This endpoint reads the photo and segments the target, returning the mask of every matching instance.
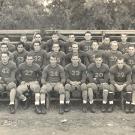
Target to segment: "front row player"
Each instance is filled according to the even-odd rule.
[[[95,57],[95,62],[89,65],[87,69],[88,76],[88,80],[89,82],[87,86],[88,88],[88,94],[90,106],[91,112],[95,113],[93,112],[95,112],[94,105],[94,103],[93,98],[94,94],[98,95],[100,94],[101,96],[101,93],[103,97],[102,106],[102,110],[100,111],[105,112],[106,112],[108,108],[108,112],[109,112],[113,111],[109,108],[111,107],[107,108],[108,96],[110,87],[109,86],[109,69],[108,65],[107,65],[103,63],[103,59],[102,56],[97,54]]]
[[[121,58],[121,57],[117,59],[117,64],[111,67],[110,70],[110,80],[111,84],[110,85],[110,89],[112,92],[112,101],[108,102],[111,104],[112,104],[112,108],[113,106],[113,93],[116,91],[122,92],[124,91],[126,95],[125,94],[126,100],[125,112],[128,113],[131,111],[132,94],[131,78],[131,68],[127,65],[124,63],[124,58]]]
[[[40,88],[39,81],[41,77],[40,68],[38,64],[34,63],[34,59],[32,55],[28,54],[26,58],[25,62],[19,65],[17,75],[17,79],[20,84],[17,88],[17,93],[20,100],[24,103],[26,109],[28,106],[28,100],[26,96],[25,97],[24,92],[28,91],[29,89],[33,91],[35,95],[35,112],[39,114],[40,112],[41,114],[40,106],[39,108],[40,102]]]
[[[9,60],[9,54],[8,52],[6,53],[2,53],[1,55],[0,70],[0,92],[5,92],[6,90],[9,94],[10,92],[10,105],[9,103],[10,109],[10,113],[13,114],[15,113],[15,104],[16,88],[16,83],[15,79],[16,67],[15,63]]]
[[[72,56],[71,61],[71,63],[67,65],[66,64],[65,70],[66,74],[66,78],[65,93],[65,110],[66,112],[70,111],[70,92],[71,92],[76,89],[82,91],[83,107],[82,109],[84,113],[85,112],[87,111],[86,103],[87,105],[87,86],[85,82],[86,82],[86,66],[84,64],[80,63],[80,60],[78,56]]]
[[[56,57],[52,55],[50,58],[50,64],[46,66],[43,70],[41,81],[41,82],[43,85],[41,89],[41,106],[44,106],[45,104],[46,95],[51,91],[53,90],[59,93],[60,101],[59,113],[62,114],[64,113],[64,106],[65,92],[64,88],[65,78],[65,74],[64,69],[61,65],[57,64],[57,59]],[[44,113],[46,113],[46,112],[44,109]],[[43,108],[45,109],[47,108]]]

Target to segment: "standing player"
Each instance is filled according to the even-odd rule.
[[[55,56],[57,59],[57,63],[63,66],[65,66],[65,53],[61,51],[60,52],[60,47],[58,43],[54,43],[52,47],[52,51],[48,53],[48,60],[49,58],[49,61],[51,56]]]
[[[126,55],[125,53],[124,55],[125,63],[131,67],[133,67],[135,64],[135,49],[134,45],[129,45],[127,51]]]
[[[20,84],[17,88],[17,91],[19,99],[24,103],[26,109],[28,106],[28,100],[26,96],[25,97],[24,92],[28,91],[29,89],[33,91],[35,95],[35,112],[38,114],[42,113],[41,112],[39,104],[40,106],[40,87],[39,83],[41,76],[40,68],[38,64],[34,63],[34,60],[32,55],[28,54],[26,58],[26,61],[24,63],[20,64],[18,70],[17,79]]]
[[[16,62],[17,67],[22,63],[24,62],[26,57],[28,53],[25,49],[24,46],[25,45],[21,42],[19,42],[16,46],[16,50],[13,54],[15,64]]]
[[[32,55],[34,59],[34,63],[36,63],[41,67],[39,68],[43,69],[43,67],[47,65],[47,55],[46,51],[42,50],[41,47],[41,43],[38,41],[37,41],[33,42],[33,44],[32,48],[34,48],[30,51],[30,55]]]
[[[122,56],[122,53],[121,52],[116,49],[118,49],[118,45],[117,41],[111,41],[110,46],[111,44],[111,50],[106,52],[105,55],[105,63],[110,67],[116,64],[118,58]]]
[[[94,108],[94,104],[93,97],[94,93],[97,94],[101,94],[101,92],[103,97],[102,106],[102,112],[106,112],[107,111],[108,94],[110,89],[109,86],[109,67],[105,64],[101,63],[103,62],[103,59],[101,55],[96,55],[95,58],[95,63],[90,64],[87,69],[88,77],[89,82],[87,86],[88,88],[88,94],[90,106],[91,112],[95,112]],[[110,110],[110,109],[108,110],[109,112]]]
[[[43,85],[41,89],[41,101],[42,113],[46,113],[45,102],[46,94],[54,89],[54,90],[58,92],[60,96],[59,99],[60,97],[60,102],[59,113],[62,114],[64,113],[64,106],[65,92],[64,87],[65,79],[65,75],[64,68],[58,64],[57,63],[57,58],[53,56],[51,56],[50,59],[50,64],[45,67],[42,74],[42,78],[41,81]]]
[[[129,113],[130,109],[130,105],[132,96],[131,78],[131,68],[127,65],[124,63],[124,58],[118,58],[117,60],[117,64],[111,67],[110,70],[110,81],[111,83],[110,88],[112,92],[118,91],[120,92],[125,91],[126,93],[126,101],[125,112],[128,113]],[[113,98],[111,103],[110,101],[110,104],[113,104]]]
[[[86,52],[91,49],[92,42],[91,38],[92,40],[91,32],[90,31],[86,31],[85,34],[84,38],[86,39],[82,41],[79,43],[79,49],[85,52]]]
[[[70,92],[74,91],[75,89],[80,90],[82,91],[83,107],[82,109],[84,113],[85,112],[87,111],[86,103],[87,105],[87,92],[86,77],[86,66],[79,62],[79,57],[77,56],[72,56],[71,63],[67,65],[66,66],[65,68],[66,76],[67,81],[66,79],[65,91],[66,99],[65,97],[66,106],[65,111],[68,111],[66,112],[70,111]]]
[[[5,90],[8,92],[9,92],[10,98],[10,104],[9,102],[10,109],[10,113],[13,114],[14,114],[16,110],[15,109],[15,104],[16,88],[16,82],[15,77],[16,67],[15,63],[14,63],[11,61],[9,61],[9,53],[2,53],[1,55],[0,70],[0,90],[1,92]]]
[[[123,54],[127,53],[127,49],[130,43],[128,41],[127,43],[127,38],[128,38],[126,34],[121,34],[121,42],[119,44],[118,50],[122,52],[122,54]]]

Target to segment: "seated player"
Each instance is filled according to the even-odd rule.
[[[25,45],[21,42],[19,42],[16,46],[16,50],[13,54],[14,59],[13,57],[15,64],[16,62],[17,67],[22,63],[24,62],[26,57],[28,53],[25,49],[24,46]]]
[[[10,41],[10,40],[7,36],[2,39],[2,43],[7,44],[8,47],[10,52],[14,52],[16,48],[15,49],[15,45],[13,45]]]
[[[78,61],[80,61],[78,56],[72,56],[71,63],[67,65],[66,65],[65,69],[66,77],[65,94],[65,104],[66,102],[65,110],[66,112],[70,111],[70,92],[71,92],[77,89],[77,90],[81,90],[82,92],[83,106],[82,110],[84,111],[82,112],[87,112],[87,106],[86,108],[87,100],[87,92],[86,77],[86,66],[83,64]]]
[[[20,36],[20,42],[24,44],[24,46],[25,50],[29,52],[31,50],[31,46],[28,42],[27,40],[27,36],[24,34]]]
[[[127,65],[124,63],[124,58],[121,58],[121,57],[117,59],[117,61],[116,65],[112,66],[110,69],[110,80],[111,84],[110,85],[110,89],[112,93],[115,93],[115,91],[122,92],[123,90],[126,94],[126,97],[125,95],[126,99],[125,112],[128,113],[130,112],[130,106],[132,95],[131,79],[131,68]],[[111,96],[112,98],[112,101],[109,103],[113,105],[113,95]]]
[[[42,113],[46,114],[45,100],[46,102],[46,94],[47,94],[51,91],[53,90],[59,93],[60,96],[59,97],[60,101],[59,99],[60,104],[59,109],[59,113],[62,114],[64,113],[64,106],[65,92],[64,88],[65,78],[65,74],[64,69],[61,65],[57,64],[57,58],[55,56],[51,56],[50,59],[50,64],[46,66],[43,70],[42,74],[42,78],[41,80],[43,87],[42,85],[41,92],[41,103]]]
[[[48,53],[48,58],[50,61],[50,58],[52,55],[56,57],[57,59],[57,63],[63,66],[65,66],[65,53],[61,51],[60,52],[60,48],[59,44],[55,43],[54,43],[52,47],[52,51]]]
[[[127,51],[128,52],[124,54],[125,63],[131,67],[133,67],[135,64],[135,49],[134,45],[129,45]]]
[[[72,52],[67,54],[65,58],[66,64],[72,63],[71,62],[72,55],[73,56],[78,56],[83,64],[85,65],[89,65],[88,54],[85,52],[79,50],[79,48],[78,44],[73,44],[72,47]]]
[[[102,104],[102,110],[100,111],[104,112],[108,111],[109,112],[113,111],[109,108],[111,107],[107,108],[108,97],[109,89],[110,91],[109,84],[109,69],[108,65],[107,65],[103,63],[103,59],[101,55],[96,55],[95,58],[95,63],[90,64],[87,69],[88,81],[89,83],[87,84],[88,90],[88,95],[89,99],[90,107],[91,112],[95,112],[94,106],[94,102],[93,98],[94,94],[98,95],[102,94],[103,99]]]
[[[92,36],[90,31],[86,31],[85,34],[84,38],[86,39],[82,41],[79,43],[79,49],[82,51],[86,52],[91,49],[91,46],[93,41],[92,40]]]
[[[0,57],[1,59],[1,54],[4,53],[8,53],[9,55],[9,60],[13,60],[13,53],[9,51],[8,45],[6,43],[2,43],[0,47]]]
[[[121,34],[121,42],[119,42],[119,46],[118,49],[121,53],[122,51],[122,55],[123,54],[127,53],[127,49],[130,43],[128,42],[127,41],[128,38],[126,34]]]
[[[65,54],[71,53],[69,52],[72,52],[72,44],[78,43],[75,41],[75,35],[74,34],[70,34],[67,42],[64,43],[65,48],[64,46],[65,50],[65,52],[64,50]]]
[[[116,49],[118,49],[118,42],[116,41],[111,41],[110,46],[111,44],[111,50],[106,52],[105,55],[105,63],[110,67],[116,64],[117,58],[121,57],[122,55],[122,53]]]
[[[25,110],[27,107],[28,109],[28,100],[26,96],[25,97],[24,93],[29,91],[29,90],[33,91],[33,92],[35,95],[35,111],[38,115],[39,114],[41,113],[40,106],[40,87],[39,83],[41,76],[40,66],[38,64],[34,63],[34,60],[32,55],[28,54],[24,63],[20,64],[18,69],[17,76],[18,74],[17,79],[20,84],[17,88],[17,92],[19,99],[23,102]]]
[[[15,108],[15,104],[16,88],[16,82],[15,77],[16,69],[16,65],[13,61],[9,61],[9,53],[2,53],[1,55],[0,70],[0,92],[7,92],[10,96],[10,104],[9,102],[10,109],[10,113],[13,114],[16,112]]]
[[[42,44],[38,41],[34,41],[36,42],[33,42],[32,51],[31,49],[30,53],[33,57],[34,59],[34,63],[38,64],[39,65],[41,69],[45,68],[43,67],[47,65],[47,54],[45,50],[42,50],[41,45]]]
[[[52,39],[50,39],[46,42],[46,50],[47,52],[51,52],[52,51],[52,47],[54,43],[55,43],[59,44],[60,48],[60,50],[64,52],[65,48],[64,46],[65,42],[59,39],[59,33],[58,32],[54,32],[52,36]],[[44,48],[45,48],[45,47],[41,47]]]

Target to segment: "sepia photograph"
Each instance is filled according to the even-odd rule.
[[[0,0],[0,135],[86,135],[135,135],[135,0]]]

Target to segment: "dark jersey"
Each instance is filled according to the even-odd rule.
[[[66,64],[72,63],[71,62],[72,55],[73,56],[78,56],[83,64],[85,65],[89,65],[89,63],[88,54],[86,52],[80,51],[79,50],[78,54],[73,54],[73,52],[67,54],[65,58]]]
[[[119,51],[107,51],[105,54],[105,63],[110,67],[116,64],[118,58],[122,56],[122,53]]]
[[[22,63],[24,63],[25,60],[28,53],[25,49],[24,51],[20,53],[17,51],[16,50],[13,54],[14,58],[14,62],[16,63],[17,67]]]
[[[60,65],[65,66],[65,53],[61,51],[59,51],[57,54],[53,52],[50,52],[48,53],[48,62],[51,56],[55,56],[57,59],[57,63],[60,64]],[[49,62],[48,63],[49,63]]]
[[[86,66],[84,64],[80,63],[77,67],[75,67],[71,64],[66,65],[65,69],[66,75],[66,79],[68,83],[71,81],[82,81],[80,82],[85,83],[86,79]]]
[[[132,83],[135,84],[135,64],[132,68]]]
[[[98,69],[95,63],[93,63],[89,65],[87,69],[87,73],[88,77],[90,83],[94,83],[98,84],[103,83],[108,83],[109,79],[109,69],[108,65],[102,63],[101,67],[99,68]]]
[[[127,53],[125,54],[124,55],[125,63],[131,67],[133,67],[135,64],[135,54],[132,56],[131,56]]]
[[[122,55],[123,54],[127,53],[128,46],[131,44],[129,42],[125,43],[120,42],[118,45],[118,49],[121,53],[122,51]]]
[[[47,65],[47,55],[46,51],[42,50],[38,51],[40,52],[35,52],[33,49],[31,52],[30,50],[30,54],[33,56],[34,60],[34,63],[36,63],[42,68]]]
[[[40,66],[37,64],[35,63],[34,62],[32,66],[28,66],[25,61],[24,63],[20,64],[18,70],[17,79],[19,82],[23,81],[27,82],[34,81],[40,81],[41,75]]]
[[[54,83],[58,83],[59,82],[64,83],[65,81],[65,75],[64,68],[60,65],[56,65],[56,67],[52,67],[50,64],[46,66],[43,70],[42,75],[42,79],[43,81],[42,82]]]
[[[99,50],[106,50],[107,51],[111,49],[110,46],[110,44],[107,44],[101,43],[100,47],[99,45]]]
[[[84,40],[80,42],[79,44],[79,48],[81,51],[88,52],[86,51],[91,50],[91,46],[93,42],[94,41],[88,41]]]
[[[131,68],[127,65],[123,65],[125,66],[121,69],[119,69],[117,65],[115,65],[111,67],[110,70],[110,80],[112,84],[118,83],[119,84],[123,84],[123,83],[127,84],[127,85],[131,83]]]
[[[16,68],[16,64],[14,62],[10,61],[9,62],[7,65],[4,65],[1,61],[0,64],[0,77],[2,77],[2,81],[7,82],[5,83],[15,82],[15,78]]]

